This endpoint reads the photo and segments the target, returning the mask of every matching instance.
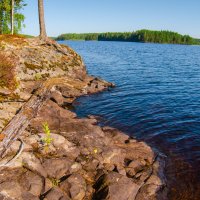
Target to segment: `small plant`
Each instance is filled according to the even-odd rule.
[[[59,185],[60,181],[59,179],[51,178],[50,180],[53,186],[53,187],[57,187]]]
[[[94,154],[97,154],[98,153],[98,149],[96,148],[94,148],[93,152],[94,150]]]
[[[38,81],[42,79],[42,75],[40,73],[36,73],[34,77],[35,80]]]
[[[43,141],[45,145],[45,149],[48,150],[50,144],[52,143],[53,139],[51,136],[51,132],[49,128],[49,126],[47,122],[45,122],[41,125],[43,126],[43,130],[46,136],[45,137],[43,140]]]

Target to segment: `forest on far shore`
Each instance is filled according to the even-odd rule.
[[[138,31],[132,32],[117,32],[97,33],[79,33],[81,34],[74,33],[62,34],[55,39],[58,40],[83,40],[88,41],[92,40],[103,41],[119,41],[134,42],[155,43],[179,44],[194,45],[200,44],[200,40],[198,39],[192,38],[191,36],[187,35],[182,35],[178,33],[170,31],[155,31],[143,29]]]

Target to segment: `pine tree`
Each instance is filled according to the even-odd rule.
[[[43,0],[38,0],[38,6],[39,18],[40,32],[40,37],[39,35],[40,39],[41,39],[45,40],[47,37],[45,25],[44,14],[44,4]]]
[[[10,13],[11,19],[11,23],[10,21],[11,25],[11,33],[13,36],[14,32],[14,4],[15,4],[14,0],[11,0],[11,15]]]

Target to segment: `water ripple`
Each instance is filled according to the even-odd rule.
[[[167,173],[170,191],[169,200],[199,200],[200,194],[200,46],[169,45],[151,44],[112,42],[66,42],[71,46],[83,57],[88,69],[89,73],[103,78],[116,84],[116,88],[110,91],[99,94],[79,98],[77,101],[76,111],[79,116],[86,116],[89,114],[100,115],[102,118],[101,125],[109,125],[118,128],[139,139],[144,140],[153,147],[156,148],[167,156]]]

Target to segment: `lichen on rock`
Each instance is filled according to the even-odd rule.
[[[17,59],[16,64],[12,66],[15,71],[13,78],[17,78],[19,84],[17,88],[4,87],[0,87],[0,98],[3,97],[0,106],[0,113],[2,117],[0,119],[0,129],[7,140],[7,132],[21,133],[15,137],[5,156],[0,162],[0,199],[14,199],[18,200],[33,199],[40,199],[55,200],[59,199],[86,200],[94,199],[98,200],[102,199],[109,200],[142,200],[146,199],[151,200],[164,200],[166,196],[165,178],[163,172],[164,164],[163,159],[146,144],[133,139],[116,129],[109,127],[101,127],[97,126],[97,120],[94,116],[82,119],[77,118],[76,114],[70,111],[68,107],[78,96],[99,92],[113,86],[114,85],[98,78],[87,75],[85,66],[80,56],[67,46],[60,45],[52,41],[41,41],[37,39],[26,39],[18,37],[10,37],[3,39],[0,35],[0,47],[6,55],[13,55]],[[46,135],[43,126],[44,122],[48,128],[50,140],[47,147],[45,140]],[[12,121],[19,119],[12,127]],[[4,143],[0,141],[0,148]],[[26,125],[24,125],[22,120],[24,120]],[[19,141],[15,140],[19,137]]]

